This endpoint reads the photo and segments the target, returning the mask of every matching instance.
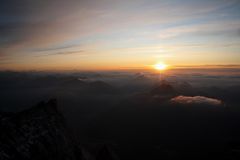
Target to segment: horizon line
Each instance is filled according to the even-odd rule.
[[[81,69],[77,68],[67,69],[0,69],[0,72],[71,72],[80,71],[85,72],[104,71],[125,71],[142,70],[146,70],[144,71],[150,70],[154,70],[154,68],[150,67],[150,65],[147,67],[123,67],[108,69],[110,68],[100,69]],[[240,64],[229,64],[225,65],[221,64],[217,65],[211,65],[208,64],[204,65],[169,65],[169,68],[166,70],[184,69],[240,69]]]

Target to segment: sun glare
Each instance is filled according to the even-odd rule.
[[[167,69],[167,65],[166,64],[161,62],[162,63],[158,63],[154,65],[154,68],[157,70],[162,70],[160,71],[165,70]]]

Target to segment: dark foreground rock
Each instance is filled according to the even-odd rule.
[[[3,160],[70,160],[96,160],[106,159],[113,160],[112,151],[107,150],[105,144],[100,150],[99,148],[95,151],[84,148],[78,144],[71,133],[66,126],[64,118],[58,110],[56,100],[51,100],[46,103],[42,102],[35,106],[30,109],[18,113],[8,114],[4,113],[0,113],[0,159]]]

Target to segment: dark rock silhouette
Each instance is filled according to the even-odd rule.
[[[6,114],[2,113],[0,119],[1,117],[0,129],[1,127],[0,140],[0,159],[3,160],[51,160],[55,159],[60,160],[87,160],[90,158],[83,156],[83,150],[88,153],[93,154],[91,153],[81,147],[74,138],[73,134],[69,130],[65,122],[64,118],[58,110],[57,107],[57,103],[55,99],[53,99],[46,103],[42,102],[35,106],[27,110],[17,113],[10,114]],[[91,155],[91,159],[105,159],[106,155],[109,159],[113,159],[110,154],[106,153],[104,148],[95,154]]]
[[[1,129],[0,146],[1,150],[0,155],[1,159],[47,159],[72,160],[76,159],[75,147],[77,146],[74,142],[71,135],[68,131],[64,123],[64,119],[57,109],[56,100],[51,100],[47,103],[41,102],[36,106],[30,109],[13,115],[7,118],[2,121]]]

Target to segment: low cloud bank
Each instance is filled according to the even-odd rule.
[[[223,102],[221,100],[207,97],[201,96],[184,96],[180,95],[180,96],[175,97],[171,99],[171,102],[182,104],[203,104],[210,105],[219,106],[223,104]]]

